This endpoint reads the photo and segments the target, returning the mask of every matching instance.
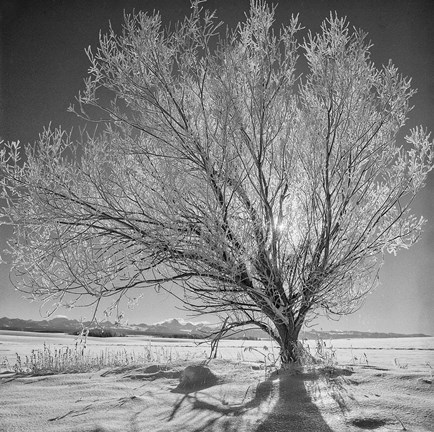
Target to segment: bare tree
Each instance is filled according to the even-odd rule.
[[[2,222],[12,224],[16,232],[9,246],[18,285],[38,298],[72,306],[84,297],[98,305],[102,299],[113,296],[115,306],[132,288],[161,287],[179,297],[191,312],[219,314],[228,329],[250,324],[262,328],[280,345],[283,364],[297,360],[296,344],[302,324],[319,313],[346,314],[354,311],[374,284],[385,253],[409,247],[418,239],[424,221],[411,215],[409,206],[432,168],[433,150],[428,134],[422,127],[410,131],[404,146],[397,133],[404,126],[413,90],[391,63],[378,70],[370,60],[370,46],[363,31],[350,31],[347,21],[331,14],[317,34],[309,34],[302,44],[297,43],[300,26],[295,16],[278,33],[273,30],[274,10],[262,1],[251,0],[250,15],[233,31],[223,32],[214,14],[202,9],[199,1],[192,2],[192,14],[171,30],[163,29],[159,14],[126,15],[122,34],[102,34],[97,51],[87,50],[91,65],[84,92],[78,96],[78,115],[103,124],[103,132],[76,142],[63,131],[46,129],[34,146],[27,146],[23,160],[19,143],[4,144],[0,159],[3,184]],[[297,79],[299,50],[307,61],[308,73]]]

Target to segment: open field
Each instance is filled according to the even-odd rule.
[[[397,361],[401,366],[406,365],[411,368],[427,368],[427,361],[434,369],[434,337],[422,338],[346,339],[328,340],[324,341],[328,347],[332,347],[335,352],[337,362],[342,364],[355,363],[371,364],[376,366],[389,367],[395,366]],[[209,354],[209,344],[201,344],[197,341],[190,339],[155,338],[147,336],[130,336],[126,337],[100,338],[88,337],[86,341],[86,350],[95,353],[107,350],[111,352],[122,351],[129,353],[144,354],[150,350],[157,356],[170,357],[174,360],[204,360]],[[44,343],[54,348],[82,346],[84,341],[75,336],[63,334],[22,332],[0,330],[0,361],[5,358],[11,363],[15,362],[17,353],[22,358],[30,355],[32,350],[43,348]],[[224,340],[220,342],[218,356],[230,361],[262,361],[265,354],[270,358],[278,355],[278,349],[266,340],[256,341]],[[306,341],[311,350],[315,352],[317,341]],[[263,350],[266,345],[267,351]]]
[[[434,338],[388,339],[359,339],[330,341],[334,348],[325,350],[336,355],[326,358],[330,363],[283,373],[265,369],[279,352],[266,341],[221,341],[218,358],[207,365],[216,376],[215,380],[186,388],[180,386],[186,366],[202,364],[210,349],[205,345],[197,345],[191,340],[145,338],[139,337],[100,339],[88,338],[86,352],[98,358],[98,353],[127,353],[131,364],[89,370],[83,373],[46,375],[34,374],[15,374],[4,370],[0,375],[0,432],[56,431],[81,432],[154,431],[238,431],[276,432],[301,431],[434,431],[434,388],[433,384]],[[83,348],[74,336],[0,331],[0,360],[6,357],[11,365],[15,362],[17,352],[22,360],[35,349],[43,350],[44,341],[48,353],[71,351]],[[315,352],[316,341],[310,341],[311,351]]]

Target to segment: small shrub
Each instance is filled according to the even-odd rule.
[[[363,355],[359,357],[356,356],[353,352],[351,346],[351,363],[354,365],[358,364],[362,365],[369,365],[369,362],[366,353],[363,353]]]
[[[429,368],[430,372],[430,376],[432,380],[433,378],[433,369],[430,363],[427,360],[426,365]]]
[[[325,340],[318,338],[315,344],[314,350],[311,349],[306,340],[299,344],[299,356],[301,365],[309,367],[309,366],[320,365],[328,367],[336,367],[337,362],[336,350],[331,343],[328,346]]]
[[[395,358],[394,360],[395,366],[396,366],[401,369],[406,369],[408,368],[408,364],[404,363],[401,363],[398,358]]]

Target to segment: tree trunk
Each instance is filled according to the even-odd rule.
[[[288,366],[292,364],[296,363],[300,360],[299,356],[300,352],[298,344],[298,339],[300,328],[292,328],[288,326],[284,325],[278,325],[277,329],[279,333],[281,343],[280,344],[280,356],[282,367]]]

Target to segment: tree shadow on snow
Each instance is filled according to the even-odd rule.
[[[218,420],[223,418],[226,425],[225,430],[236,430],[234,418],[241,416],[258,407],[265,402],[276,399],[275,403],[262,422],[255,428],[255,432],[301,432],[305,431],[326,432],[332,432],[332,429],[328,426],[312,398],[321,399],[321,387],[318,383],[319,378],[325,375],[326,383],[324,391],[336,401],[342,411],[346,410],[343,394],[344,390],[337,379],[342,375],[347,375],[346,371],[335,370],[333,376],[328,376],[323,371],[310,373],[296,374],[292,372],[280,371],[258,385],[253,398],[247,402],[235,405],[226,404],[217,399],[213,401],[208,398],[202,398],[200,392],[185,392],[183,397],[175,404],[168,421],[173,420],[181,406],[184,402],[188,401],[194,410],[203,410],[215,413],[219,417],[210,419],[206,425],[198,427],[194,432],[201,432],[207,430],[213,430],[213,424]],[[273,395],[277,389],[277,397]]]
[[[211,400],[209,396],[202,395],[200,391],[185,391],[183,396],[175,405],[167,421],[172,421],[177,414],[182,405],[186,402],[190,403],[192,410],[207,411],[218,415],[211,418],[204,424],[192,430],[192,432],[203,432],[213,430],[214,423],[226,418],[225,425],[222,430],[228,432],[237,430],[234,419],[246,413],[250,410],[259,407],[261,403],[270,398],[272,394],[273,384],[271,380],[268,380],[259,384],[256,389],[255,395],[253,399],[244,403],[233,405],[228,404],[223,400],[217,397]]]
[[[320,376],[317,372],[310,373],[296,374],[290,372],[280,371],[277,376],[279,381],[278,386],[278,395],[276,403],[271,411],[255,431],[258,432],[300,432],[305,431],[328,432],[332,432],[332,430],[325,421],[319,409],[312,399],[313,393],[317,398],[321,398],[321,393],[320,386],[316,383]]]

